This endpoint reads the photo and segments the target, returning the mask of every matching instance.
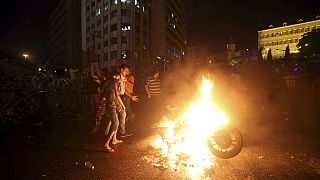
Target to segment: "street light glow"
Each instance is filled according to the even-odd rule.
[[[29,56],[28,54],[24,53],[23,56],[26,60]]]

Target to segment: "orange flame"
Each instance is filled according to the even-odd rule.
[[[203,76],[200,97],[191,104],[184,113],[174,119],[163,118],[163,123],[158,127],[165,132],[151,144],[154,145],[153,146],[162,150],[162,155],[170,160],[169,164],[174,169],[177,161],[181,160],[181,156],[187,156],[188,159],[186,163],[192,165],[187,167],[190,177],[198,177],[203,176],[205,169],[212,167],[213,158],[214,158],[209,149],[207,143],[209,137],[220,127],[228,123],[228,119],[225,113],[219,110],[212,101],[212,93],[213,85],[210,80],[206,80]]]

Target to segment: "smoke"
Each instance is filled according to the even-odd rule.
[[[209,78],[214,82],[213,99],[217,106],[229,116],[231,124],[239,128],[243,135],[246,143],[250,144],[266,140],[271,136],[279,120],[283,118],[282,111],[282,100],[275,88],[275,83],[271,73],[267,70],[259,68],[255,65],[245,65],[238,71],[230,71],[223,65],[217,65],[212,69],[205,68],[195,63],[189,63],[185,64],[175,64],[166,74],[162,85],[166,99],[164,101],[165,105],[175,106],[184,109],[193,99],[199,95],[199,90],[202,78],[202,76]]]

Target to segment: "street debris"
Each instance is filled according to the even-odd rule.
[[[169,168],[165,165],[163,164],[154,164],[154,168],[155,167],[159,169],[166,169]]]
[[[256,157],[259,159],[263,159],[265,157],[263,155],[261,156]]]
[[[87,161],[83,164],[86,164],[84,165],[90,169],[94,170],[95,167],[94,166],[91,162]]]

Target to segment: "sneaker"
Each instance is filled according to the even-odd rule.
[[[133,133],[129,133],[125,132],[121,134],[120,133],[120,137],[124,137],[122,138],[126,137],[129,137],[133,135]]]

